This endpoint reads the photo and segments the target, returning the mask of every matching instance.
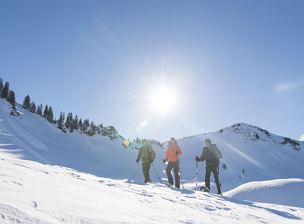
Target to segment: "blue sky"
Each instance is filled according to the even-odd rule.
[[[147,137],[164,140],[172,136],[182,137],[205,132],[214,131],[237,122],[245,122],[260,126],[278,134],[296,138],[304,133],[304,106],[303,102],[304,86],[304,25],[304,1],[168,1],[127,0],[101,1],[55,1],[24,1],[0,0],[0,77],[10,82],[11,86],[15,91],[19,102],[28,93],[36,103],[51,104],[56,111],[71,111],[83,118],[89,118],[106,125],[113,125],[126,137]],[[158,91],[160,85],[176,90],[178,97],[178,104],[169,114],[159,115],[148,108],[146,99],[149,92]]]

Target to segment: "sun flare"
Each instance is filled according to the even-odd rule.
[[[160,87],[162,88],[157,88],[153,90],[150,94],[149,99],[149,103],[151,110],[152,110],[157,113],[163,115],[167,114],[175,110],[176,108],[177,100],[177,96],[176,92],[172,89],[167,87]]]

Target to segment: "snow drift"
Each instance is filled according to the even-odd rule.
[[[282,179],[272,180],[257,182],[252,182],[244,184],[232,190],[225,193],[227,197],[240,200],[245,200],[259,202],[284,205],[295,206],[304,208],[304,191],[303,193],[304,185],[304,179],[292,178],[290,179]]]

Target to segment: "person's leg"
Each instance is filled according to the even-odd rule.
[[[144,182],[146,183],[146,168],[145,163],[142,163],[142,170],[144,178]]]
[[[173,167],[175,179],[175,186],[178,188],[180,188],[180,177],[179,173],[180,169],[179,164],[180,163],[176,162]]]
[[[149,180],[149,173],[148,164],[146,163],[142,163],[142,168],[145,181],[146,184]]]
[[[147,182],[152,182],[150,178],[150,173],[151,163],[148,163],[147,166]]]
[[[171,172],[171,171],[173,167],[171,162],[169,162],[166,169],[166,173],[168,178],[168,182],[169,184],[173,184],[173,178]]]
[[[218,171],[218,167],[216,166],[212,166],[212,172],[215,179],[215,181],[217,188],[218,194],[221,194],[221,185],[219,180]]]
[[[211,171],[210,166],[206,165],[205,180],[205,187],[209,189],[210,191],[210,179]]]

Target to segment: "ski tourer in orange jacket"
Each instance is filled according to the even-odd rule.
[[[166,152],[166,156],[165,160],[169,162],[176,162],[178,161],[180,156],[181,156],[182,152],[180,148],[176,142],[174,138],[174,141],[171,141],[168,147]]]
[[[168,185],[171,186],[174,184],[173,178],[171,172],[173,168],[175,179],[175,186],[178,188],[180,188],[180,177],[179,173],[180,169],[179,164],[179,158],[182,153],[182,152],[176,141],[174,137],[172,137],[169,143],[169,145],[166,152],[166,158],[162,161],[164,162],[168,161],[168,164],[166,168],[166,172],[168,179]]]

